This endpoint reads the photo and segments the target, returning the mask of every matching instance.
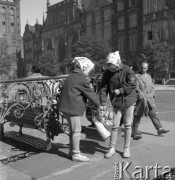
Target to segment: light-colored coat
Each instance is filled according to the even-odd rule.
[[[154,85],[152,81],[152,79],[150,75],[146,73],[147,74],[136,74],[137,83],[136,90],[138,94],[138,100],[136,104],[135,115],[148,115],[148,106],[156,113],[157,111],[154,99],[155,94],[155,90]]]

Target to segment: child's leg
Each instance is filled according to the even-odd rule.
[[[120,121],[122,114],[121,110],[114,109],[113,125],[111,133],[110,142],[109,149],[107,153],[105,154],[105,158],[111,158],[115,153],[115,147],[118,133],[118,129],[120,122]]]
[[[73,153],[80,153],[80,147],[79,149],[80,144],[81,128],[81,120],[80,116],[74,116],[70,117],[70,119],[72,121],[70,121],[72,129],[72,149]]]
[[[66,116],[65,114],[65,116],[68,122],[69,126],[69,131],[70,129],[69,136],[69,145],[70,143],[69,148],[69,153],[71,157],[72,154],[73,147],[72,142],[72,133],[73,135],[72,129],[71,120],[69,115]]]
[[[121,110],[114,109],[114,110],[113,125],[111,133],[110,145],[110,149],[111,147],[115,147],[116,142],[118,133],[118,129],[122,115]]]
[[[125,109],[124,116],[124,129],[125,127],[124,132],[124,149],[125,147],[124,154],[123,156],[126,157],[130,157],[130,152],[129,152],[131,137],[131,126],[133,119],[134,105],[131,106]],[[125,153],[125,150],[128,152]]]
[[[80,144],[81,128],[81,121],[80,116],[73,116],[69,114],[65,114],[65,116],[69,124],[70,130],[69,141],[70,139],[70,151],[72,151],[74,153],[80,153],[79,144]]]
[[[80,144],[81,128],[81,117],[79,116],[74,116],[67,114],[64,116],[67,118],[70,128],[70,145],[71,157],[73,161],[86,162],[90,161],[90,159],[89,158],[85,156],[80,153]]]

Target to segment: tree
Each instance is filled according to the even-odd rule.
[[[47,76],[53,76],[58,75],[58,64],[56,62],[56,58],[54,50],[50,50],[43,52],[40,57],[39,62],[39,63],[41,70],[41,74]]]
[[[109,53],[111,49],[110,50],[109,44],[108,42],[104,40],[101,36],[99,36],[92,34],[83,34],[80,39],[77,40],[74,44],[72,50],[72,54],[74,57],[79,56],[85,56],[89,58],[95,62],[97,66],[101,68],[102,64],[103,64],[105,59]],[[98,72],[98,67],[97,70]]]
[[[4,75],[6,76],[10,74],[9,73],[11,69],[13,63],[11,62],[13,62],[15,58],[12,55],[8,54],[8,45],[6,40],[2,38],[0,40],[0,72],[1,76]]]
[[[175,1],[173,0],[166,0],[165,4],[166,2],[166,4],[169,8],[174,9],[175,7]]]
[[[152,40],[148,40],[143,43],[141,55],[142,57],[142,61],[147,61],[149,64],[149,70],[151,74],[153,77],[154,78],[156,72],[169,71],[168,66],[169,68],[170,54],[168,49],[168,45],[166,41],[162,41],[162,43],[159,38],[155,35],[153,39]]]

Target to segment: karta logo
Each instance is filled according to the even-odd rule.
[[[161,174],[162,178],[165,174],[170,174],[171,171],[171,167],[169,166],[165,166],[163,167],[158,165],[158,163],[155,164],[155,166],[146,166],[144,167],[140,166],[136,166],[132,165],[132,162],[116,162],[114,165],[115,172],[114,175],[114,179],[117,180],[128,179],[141,180],[145,180],[153,178],[158,178]],[[175,175],[174,174],[171,178],[175,179]],[[151,176],[153,177],[150,177]]]

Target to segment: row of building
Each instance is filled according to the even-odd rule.
[[[66,62],[72,58],[72,47],[77,38],[81,38],[81,34],[84,33],[95,34],[100,36],[107,40],[114,51],[119,50],[122,57],[123,61],[128,62],[137,63],[138,59],[140,56],[143,40],[151,40],[155,34],[163,41],[167,41],[171,55],[169,66],[170,68],[170,77],[175,77],[175,9],[167,6],[167,0],[63,0],[53,5],[49,5],[51,1],[47,0],[46,4],[47,14],[46,18],[43,17],[43,25],[37,23],[33,26],[26,23],[25,30],[23,36],[23,49],[24,59],[20,64],[24,63],[27,71],[30,69],[31,65],[37,63],[42,52],[48,50],[51,46],[55,51],[56,59],[60,66],[60,73],[67,74],[67,64]],[[16,30],[20,27],[20,20],[18,20],[20,7],[16,7],[16,9],[12,7],[8,11],[10,24],[8,23],[6,31],[15,32],[17,37],[20,30]],[[0,0],[0,6],[1,10],[0,13],[4,14],[4,8],[11,2],[7,1],[7,5],[5,6],[3,1]],[[5,32],[4,27],[4,19],[2,16],[2,22],[0,26],[0,31]],[[14,30],[13,28],[12,15],[15,14],[17,19],[14,23]],[[18,5],[20,0],[14,0],[13,4]],[[21,68],[21,73],[24,73],[23,68]],[[24,74],[18,75],[23,76]]]
[[[0,0],[0,45],[2,46],[5,44],[1,42],[4,41],[6,41],[5,45],[6,44],[8,44],[8,51],[7,53],[12,55],[15,56],[16,56],[16,52],[20,51],[20,49],[24,48],[22,47],[21,34],[21,30],[20,11],[20,0],[6,1],[8,0]],[[17,68],[16,61],[14,62],[12,62],[12,67],[8,77],[4,76],[4,74],[2,74],[2,72],[1,68],[5,68],[1,65],[0,70],[0,79],[11,78],[15,78],[17,77],[16,72],[17,72]],[[0,52],[2,48],[3,47],[0,47]]]

